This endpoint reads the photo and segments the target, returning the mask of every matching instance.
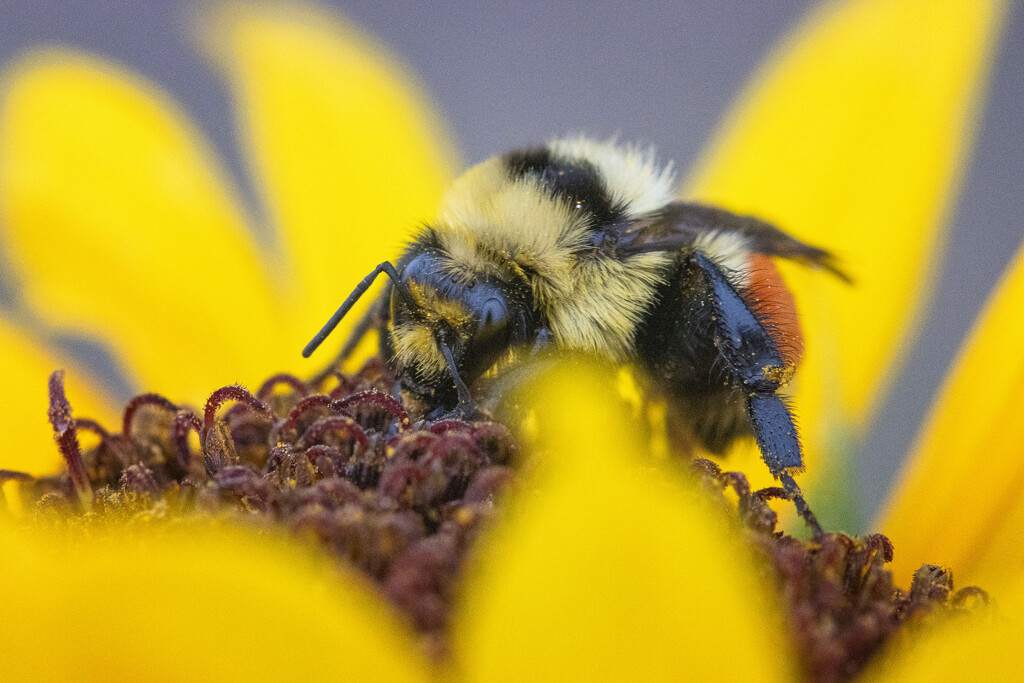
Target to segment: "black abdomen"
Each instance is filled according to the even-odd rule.
[[[685,444],[697,444],[714,453],[722,453],[736,437],[751,435],[751,428],[746,414],[743,390],[722,359],[714,342],[715,326],[712,292],[703,273],[686,254],[680,254],[670,275],[660,289],[657,303],[639,330],[637,341],[638,360],[649,380],[667,399],[669,406],[668,424],[673,440]]]

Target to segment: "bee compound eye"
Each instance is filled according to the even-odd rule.
[[[482,338],[488,338],[502,331],[507,326],[508,314],[506,304],[501,298],[493,297],[485,301],[481,311],[478,333]]]

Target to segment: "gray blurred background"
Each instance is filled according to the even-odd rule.
[[[357,0],[326,3],[377,36],[405,61],[435,99],[467,163],[570,131],[657,144],[662,159],[674,159],[683,171],[693,161],[753,69],[812,3],[780,0],[768,3],[706,1],[644,5],[614,2],[564,3],[393,3]],[[1024,94],[1024,12],[1011,12],[998,53],[989,99],[983,111],[976,145],[955,210],[939,288],[915,345],[880,411],[860,465],[862,498],[868,518],[885,495],[946,370],[989,291],[1021,242],[1024,211],[1024,127],[1020,115]],[[0,3],[0,63],[7,63],[29,48],[50,44],[71,46],[113,59],[145,75],[179,101],[203,129],[243,187],[248,181],[235,144],[228,92],[193,47],[186,20],[194,5],[184,0],[16,0]]]

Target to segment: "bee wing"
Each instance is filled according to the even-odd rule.
[[[739,215],[719,208],[695,203],[677,201],[669,204],[658,211],[621,226],[618,234],[611,236],[617,252],[623,256],[652,251],[673,251],[692,245],[700,235],[710,232],[725,232],[738,233],[747,238],[752,252],[785,258],[829,271],[847,283],[852,280],[839,266],[834,255],[827,251],[807,244],[790,236],[773,225],[756,217]]]

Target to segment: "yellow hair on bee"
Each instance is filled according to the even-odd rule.
[[[453,299],[442,297],[436,289],[424,283],[413,281],[408,284],[410,293],[421,309],[419,313],[427,317],[428,323],[411,320],[393,326],[389,331],[394,349],[396,362],[401,367],[409,368],[415,366],[419,368],[424,377],[432,377],[447,371],[445,360],[438,347],[429,323],[433,319],[441,319],[457,331],[466,332],[472,323],[472,316],[462,303]]]
[[[673,200],[676,189],[675,175],[671,163],[661,168],[656,162],[653,148],[644,151],[635,146],[617,144],[614,139],[606,141],[597,141],[580,136],[571,138],[551,140],[547,147],[558,156],[573,159],[584,159],[594,166],[602,178],[606,190],[613,201],[625,208],[625,215],[631,218],[660,209]]]
[[[705,254],[720,267],[724,269],[723,274],[736,286],[743,288],[749,284],[750,268],[750,251],[747,238],[737,233],[709,231],[697,236],[693,244],[693,248]]]
[[[464,305],[456,300],[442,297],[435,288],[417,281],[408,284],[409,291],[427,317],[436,316],[442,319],[457,330],[465,330],[471,322],[472,317]]]
[[[419,368],[424,378],[435,377],[447,371],[445,360],[438,347],[429,327],[420,323],[409,321],[393,326],[389,331],[393,344],[396,363],[399,369]]]
[[[456,180],[444,198],[433,229],[444,255],[444,269],[465,282],[487,275],[506,280],[523,278],[528,271],[536,306],[544,312],[556,339],[562,347],[598,353],[617,360],[625,360],[633,347],[638,324],[653,305],[657,285],[665,279],[672,255],[665,252],[652,252],[623,259],[581,255],[579,249],[589,237],[588,213],[577,210],[532,174],[510,180],[507,167],[499,157],[478,164]],[[552,141],[547,147],[560,158],[586,160],[596,169],[610,197],[628,218],[656,211],[673,200],[675,179],[670,167],[657,167],[653,154],[634,147],[577,138]],[[740,286],[746,283],[748,249],[743,236],[722,232],[698,236],[696,246],[727,270]]]
[[[549,294],[543,302],[552,331],[563,348],[599,353],[616,361],[628,360],[632,351],[638,326],[648,309],[655,303],[656,285],[664,280],[672,257],[662,252],[653,252],[619,260],[605,257],[583,260],[577,263],[570,287],[553,295]]]
[[[535,274],[530,280],[536,305],[545,312],[556,339],[567,348],[601,353],[616,360],[624,360],[632,346],[637,325],[653,302],[656,284],[663,279],[670,257],[660,252],[619,260],[606,257],[580,258],[576,252],[587,237],[587,214],[570,209],[569,202],[543,187],[537,178],[528,176],[514,181],[503,180],[506,169],[490,160],[472,170],[457,183],[443,204],[436,235],[451,260],[445,266],[469,280],[485,273],[509,279],[509,264]]]
[[[571,210],[566,200],[555,196],[535,177],[525,177],[511,182],[507,177],[507,171],[500,159],[491,159],[476,166],[456,181],[443,200],[435,230],[438,240],[450,259],[448,267],[468,281],[483,274],[509,278],[509,266],[534,271],[551,286],[565,288],[573,275],[571,253],[585,237],[588,216]]]

